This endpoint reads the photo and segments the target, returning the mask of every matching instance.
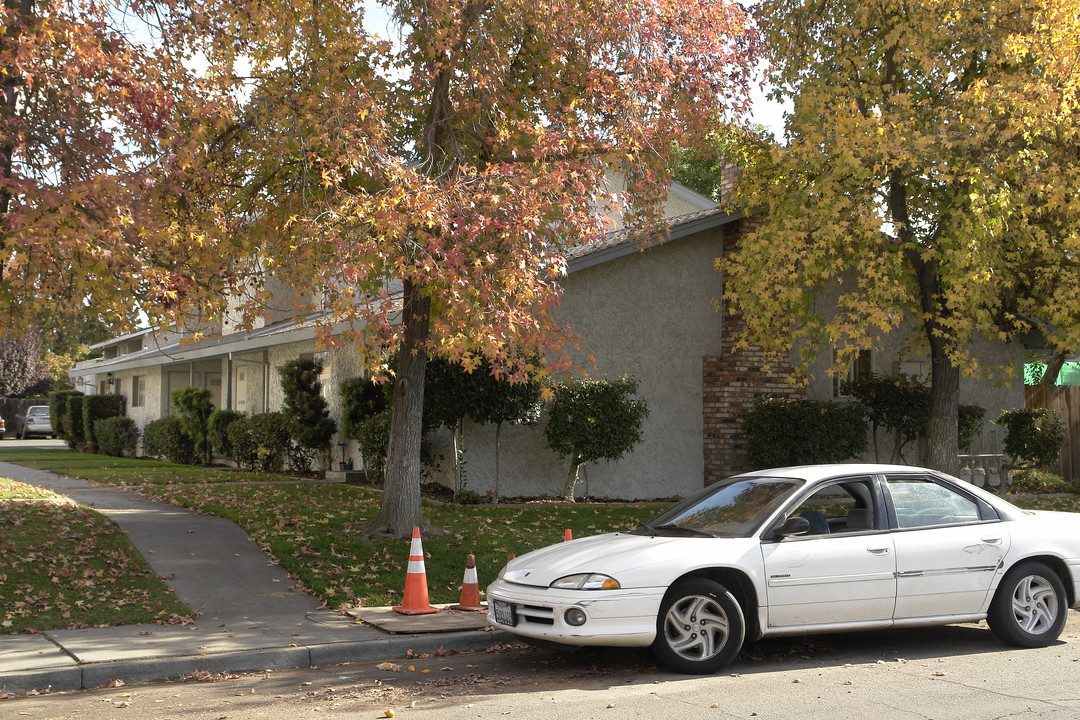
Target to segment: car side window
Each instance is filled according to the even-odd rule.
[[[872,482],[868,479],[852,479],[829,484],[819,488],[792,510],[787,517],[802,517],[810,521],[810,530],[802,537],[872,530],[878,527],[874,510]]]
[[[933,482],[926,478],[902,477],[888,477],[887,481],[899,528],[909,528],[977,522],[981,519],[978,504],[974,501],[947,487]]]

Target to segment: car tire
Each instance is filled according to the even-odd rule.
[[[657,631],[652,651],[661,664],[674,671],[689,674],[712,674],[731,663],[741,649],[745,635],[745,623],[743,611],[735,597],[721,584],[704,578],[693,578],[677,584],[669,590],[661,604],[657,620]]]
[[[1068,604],[1064,585],[1055,571],[1044,563],[1036,561],[1026,561],[1018,564],[1006,573],[997,590],[988,612],[987,621],[994,635],[1007,644],[1025,648],[1044,647],[1055,641],[1061,633],[1067,618]]]

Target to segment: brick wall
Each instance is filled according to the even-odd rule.
[[[703,357],[704,480],[707,485],[739,472],[755,469],[748,463],[746,441],[741,429],[742,416],[758,396],[806,397],[805,386],[790,384],[786,379],[792,371],[791,365],[773,365],[768,373],[764,371],[765,355],[757,348],[735,350],[735,339],[743,328],[742,318],[733,314],[725,307],[722,313],[721,355]],[[740,236],[750,228],[753,220],[742,220],[726,227],[723,247],[726,256],[736,247]]]

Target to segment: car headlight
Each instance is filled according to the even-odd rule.
[[[605,590],[612,589],[620,589],[621,585],[617,580],[607,575],[594,573],[581,573],[562,577],[552,582],[549,587],[561,589]]]

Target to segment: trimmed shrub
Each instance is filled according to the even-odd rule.
[[[1065,425],[1059,417],[1045,408],[1017,409],[1004,411],[994,422],[1006,428],[1004,447],[1006,454],[1016,462],[1019,467],[1039,467],[1053,464],[1058,460],[1065,436]]]
[[[864,409],[860,404],[827,402],[802,399],[760,398],[743,417],[742,428],[747,437],[750,463],[758,467],[770,467],[841,462],[855,458],[867,449],[868,426]]]
[[[97,420],[94,424],[94,433],[97,440],[99,452],[118,457],[134,457],[140,433],[134,420],[126,416],[115,416]]]
[[[1021,470],[1016,470],[1011,473],[1008,488],[1010,494],[1024,494],[1028,493],[1035,494],[1075,492],[1080,491],[1080,487],[1067,483],[1059,475],[1030,468]]]
[[[64,390],[58,391],[50,392],[48,396],[52,426],[57,435],[70,443],[74,441],[67,426],[67,401],[69,397],[76,396],[85,396],[82,392],[74,390]]]
[[[356,438],[365,463],[365,468],[369,480],[380,483],[384,478],[386,458],[388,451],[391,421],[391,410],[385,410],[370,415],[361,422],[356,430]]]
[[[228,428],[234,422],[245,417],[244,413],[234,410],[220,409],[212,412],[207,421],[207,435],[214,452],[234,460],[234,452],[228,436]]]
[[[874,374],[843,385],[844,389],[865,408],[875,441],[875,456],[877,452],[877,433],[879,426],[892,433],[894,440],[893,461],[904,461],[903,451],[908,444],[926,436],[930,414],[930,389],[924,380],[903,375],[893,376]],[[985,415],[985,408],[975,405],[960,405],[958,409],[958,452],[967,452],[979,431]]]
[[[99,444],[95,431],[95,424],[98,420],[124,415],[124,395],[92,395],[83,397],[82,408],[82,426],[84,434],[84,441],[89,444]]]
[[[640,440],[648,410],[645,400],[637,396],[638,384],[635,379],[625,376],[617,380],[595,380],[567,383],[554,388],[554,397],[548,408],[548,420],[543,433],[548,446],[562,457],[570,457],[571,467],[562,493],[564,500],[573,501],[580,468],[585,463],[597,460],[617,460],[632,449]]]
[[[83,443],[85,438],[84,423],[83,402],[87,396],[80,393],[76,395],[71,395],[66,398],[65,409],[63,413],[63,421],[66,434],[65,438],[72,447]]]
[[[968,452],[981,426],[986,413],[986,409],[976,405],[960,405],[958,409],[958,449],[962,452]]]
[[[172,462],[180,464],[193,464],[196,459],[195,447],[189,435],[184,431],[180,418],[173,416],[168,416],[148,423],[144,429],[143,436],[143,451],[144,455],[157,458],[164,458]]]
[[[357,439],[361,430],[362,423],[373,415],[387,410],[389,406],[386,390],[387,385],[374,383],[370,378],[356,377],[342,381],[340,385],[340,392],[342,399],[342,407],[341,426],[342,432],[346,437]]]
[[[206,389],[189,386],[173,391],[171,397],[172,403],[179,413],[179,418],[184,432],[188,434],[195,449],[197,458],[204,464],[209,464],[211,451],[210,443],[207,432],[207,426],[209,417],[213,411],[212,393]]]
[[[279,370],[283,395],[282,413],[286,419],[290,436],[300,448],[289,453],[291,463],[295,470],[307,471],[314,451],[328,451],[332,437],[337,430],[337,423],[330,418],[326,400],[322,395],[320,377],[323,367],[322,362],[311,358],[298,358],[285,363]]]
[[[231,423],[226,432],[234,453],[233,458],[242,468],[265,472],[280,472],[292,441],[287,428],[284,416],[278,412],[268,412],[238,419]]]

